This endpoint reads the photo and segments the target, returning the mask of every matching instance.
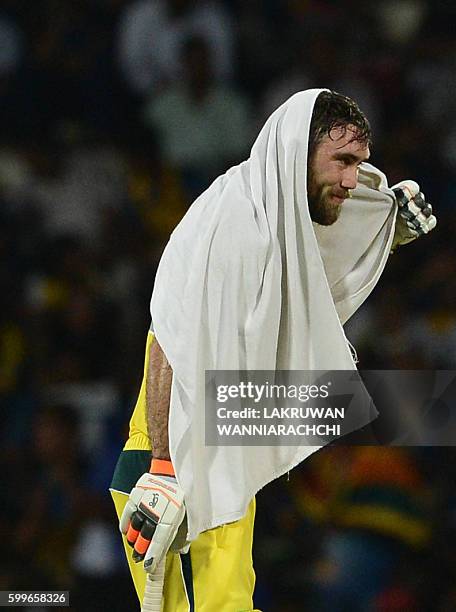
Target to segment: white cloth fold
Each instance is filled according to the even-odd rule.
[[[301,446],[205,447],[205,370],[345,370],[356,369],[342,326],[372,291],[386,263],[393,237],[397,206],[383,174],[368,163],[361,166],[358,187],[343,205],[339,221],[327,228],[311,222],[307,199],[307,162],[309,126],[315,99],[322,90],[315,89],[297,93],[271,115],[254,143],[249,159],[222,175],[197,199],[173,233],[160,261],[151,302],[152,328],[173,370],[169,432],[170,452],[180,486],[184,489],[190,541],[196,538],[200,532],[241,518],[255,492],[311,455],[318,447]]]

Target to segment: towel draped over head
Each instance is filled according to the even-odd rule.
[[[252,497],[263,486],[291,469],[319,448],[314,446],[205,446],[205,370],[345,370],[356,369],[342,326],[372,291],[386,263],[392,242],[397,207],[384,175],[370,164],[361,163],[358,186],[344,203],[338,221],[327,228],[312,223],[307,200],[307,164],[309,129],[314,103],[321,90],[315,89],[296,93],[270,116],[253,145],[249,159],[220,176],[193,204],[171,236],[160,261],[151,302],[152,328],[173,370],[169,423],[170,453],[179,483],[185,492],[189,540],[195,539],[200,532],[242,518]]]

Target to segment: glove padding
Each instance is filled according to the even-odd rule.
[[[144,567],[147,572],[153,573],[158,565],[170,548],[175,552],[188,552],[188,546],[185,541],[186,529],[184,498],[182,490],[174,477],[156,475],[148,473],[142,475],[131,492],[121,517],[119,526],[121,531],[126,537],[129,544],[134,548],[133,559],[136,563],[144,560]]]
[[[432,206],[425,201],[424,195],[420,190],[419,185],[414,181],[408,179],[397,184],[392,187],[399,208],[396,223],[392,247],[393,252],[398,246],[406,244],[427,233],[434,229],[437,223],[436,217],[432,213]]]

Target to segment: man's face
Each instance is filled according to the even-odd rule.
[[[370,154],[369,148],[366,144],[356,140],[357,131],[354,126],[348,125],[347,128],[338,127],[333,129],[329,135],[325,136],[317,146],[309,163],[308,190],[308,197],[310,214],[313,221],[322,225],[331,225],[338,219],[343,202],[349,195],[349,191],[357,186],[358,170],[359,164],[369,158]]]

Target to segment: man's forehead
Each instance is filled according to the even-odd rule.
[[[322,140],[322,144],[326,145],[327,148],[338,152],[355,154],[356,155],[365,158],[369,157],[370,153],[368,143],[364,140],[359,140],[359,129],[351,125],[346,126],[339,126],[335,127],[331,130],[330,134],[325,136]]]

